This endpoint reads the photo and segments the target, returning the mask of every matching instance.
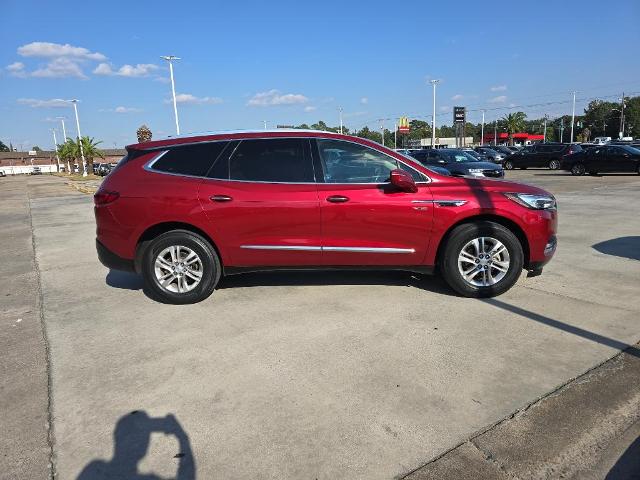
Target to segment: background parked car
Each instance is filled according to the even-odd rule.
[[[474,176],[495,177],[500,178],[504,177],[504,171],[501,166],[490,162],[484,162],[477,159],[471,155],[460,149],[448,149],[432,149],[416,151],[412,152],[411,156],[427,167],[437,166],[448,170],[452,176],[462,176],[469,175]]]
[[[492,162],[502,164],[506,156],[504,153],[498,152],[492,148],[485,146],[474,147],[475,151],[483,155]]]
[[[582,147],[577,144],[545,143],[547,144],[536,144],[525,147],[522,151],[515,153],[506,160],[503,165],[505,169],[510,170],[516,168],[524,169],[529,168],[548,168],[555,171],[561,167],[563,158],[567,155],[570,155],[582,151]]]
[[[108,175],[115,166],[117,164],[111,163],[101,163],[99,168],[97,172],[97,175],[104,176]]]
[[[502,145],[493,145],[492,144],[491,149],[496,151],[499,153],[503,153],[505,156],[505,158],[510,156],[514,154],[514,153],[511,149],[506,146]]]
[[[4,171],[5,170],[0,170],[0,177],[6,177],[6,175]]]
[[[562,169],[569,171],[574,175],[583,175],[586,171],[590,174],[595,174],[601,172],[634,172],[640,174],[640,150],[636,148],[624,145],[605,145],[581,151],[581,152],[565,157],[562,164]]]
[[[42,172],[40,167],[36,166],[34,166],[31,173],[33,175],[40,175]]]
[[[472,148],[462,148],[462,151],[474,157],[480,161],[486,162],[490,162],[490,161],[484,154],[477,152]]]

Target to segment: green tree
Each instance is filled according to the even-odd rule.
[[[87,172],[92,174],[93,170],[93,164],[94,158],[98,157],[104,160],[104,155],[101,150],[98,149],[98,145],[100,145],[103,141],[95,141],[94,137],[83,136],[81,140],[82,142],[82,151],[84,154],[87,165]]]
[[[9,147],[7,147],[1,140],[0,143],[0,152],[8,152],[10,151]]]
[[[144,124],[138,128],[136,132],[137,138],[139,143],[141,143],[151,141],[152,137],[152,133],[148,126]]]
[[[66,162],[67,173],[70,174],[72,173],[71,162],[75,162],[77,150],[79,156],[79,152],[77,148],[77,143],[71,139],[67,138],[64,144],[59,144],[57,150],[58,156],[62,162]]]
[[[509,141],[509,145],[513,145],[513,135],[518,132],[520,132],[525,129],[525,124],[526,114],[523,112],[516,112],[514,113],[510,113],[502,118],[501,121],[508,134]]]
[[[38,146],[33,146],[32,149],[33,150],[37,152],[41,152],[43,150]]]

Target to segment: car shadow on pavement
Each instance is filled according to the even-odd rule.
[[[138,472],[138,465],[146,456],[150,442],[152,433],[156,432],[175,437],[178,443],[178,451],[173,456],[176,468],[175,480],[196,480],[196,467],[188,436],[173,414],[169,414],[164,417],[152,418],[144,411],[134,411],[120,418],[116,424],[114,431],[114,448],[113,457],[109,460],[94,459],[84,467],[77,480],[113,480],[117,479],[138,480],[160,480],[164,477],[153,474]]]
[[[606,346],[611,347],[629,354],[640,358],[640,349],[636,347],[620,341],[563,322],[513,305],[511,305],[495,298],[488,298],[481,300],[485,303],[546,325]]]
[[[623,480],[636,479],[640,478],[640,436],[630,445],[616,463],[610,470],[604,480]]]
[[[418,288],[423,290],[450,296],[459,296],[449,288],[439,276],[414,273],[403,271],[379,271],[373,270],[361,271],[356,270],[320,270],[298,271],[270,271],[245,273],[223,277],[218,285],[217,289],[221,289],[241,287],[288,286],[356,285],[369,285],[402,286]]]
[[[131,290],[140,290],[144,288],[144,283],[142,277],[135,273],[116,270],[109,270],[109,271],[105,279],[106,284],[115,288]]]
[[[627,236],[625,237],[620,237],[595,244],[592,247],[598,252],[611,255],[636,260],[640,260],[640,236]]]

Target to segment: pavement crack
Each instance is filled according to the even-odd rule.
[[[52,382],[52,371],[50,345],[47,333],[44,311],[44,298],[43,294],[40,267],[38,263],[36,252],[36,246],[31,205],[31,198],[27,185],[27,207],[29,218],[29,226],[31,235],[34,269],[37,287],[37,306],[45,352],[45,357],[47,384],[47,439],[49,462],[49,479],[53,480],[56,476],[54,446],[55,442],[53,407]]]

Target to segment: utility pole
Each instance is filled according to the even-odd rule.
[[[624,136],[624,124],[625,120],[624,116],[625,102],[624,92],[622,93],[621,104],[621,112],[620,121],[619,138],[625,137]]]
[[[86,177],[88,175],[87,170],[87,166],[83,150],[82,139],[80,129],[79,119],[77,107],[78,99],[70,100],[73,105],[75,114],[77,130],[78,140],[82,160],[83,168],[83,177]]]
[[[561,117],[560,122],[560,143],[563,143],[563,136],[564,126],[563,117]]]
[[[58,144],[57,146],[56,130],[53,128],[51,128],[52,134],[53,132],[54,148],[56,156],[57,168],[57,172],[60,172],[60,162],[58,153],[57,148]]]
[[[381,125],[380,129],[381,127],[382,142],[382,146],[386,145],[385,144],[384,133],[384,119],[380,119]]]
[[[547,123],[547,119],[548,117],[546,113],[544,116],[544,124],[543,139],[543,143],[546,143],[546,139]]]
[[[398,149],[397,148],[397,129],[398,131],[397,121],[394,121],[394,148]]]
[[[340,129],[340,133],[342,136],[343,132],[343,118],[342,114],[343,112],[343,108],[341,107],[339,107],[339,113]]]
[[[263,120],[264,130],[267,130],[267,121],[265,120]]]
[[[436,126],[436,85],[441,81],[433,78],[430,82],[433,88],[433,102],[432,125],[432,138],[431,147],[435,149]]]
[[[497,145],[497,118],[494,122],[494,145]]]
[[[63,137],[63,143],[66,142],[67,138],[65,126],[64,119],[66,118],[61,116],[60,117],[56,117],[56,118],[61,120],[62,125]]]
[[[176,128],[176,134],[180,135],[179,119],[178,118],[177,106],[175,90],[175,86],[173,70],[173,61],[181,59],[178,56],[170,55],[167,56],[162,56],[159,58],[166,60],[169,65],[170,75],[172,90],[173,103],[175,120]]]
[[[484,135],[485,117],[485,111],[483,108],[482,113],[482,119],[481,134],[480,145],[482,146],[484,143]]]
[[[573,91],[572,94],[573,94],[572,111],[571,126],[570,143],[573,143],[574,137],[574,128],[575,112],[576,92],[577,91]]]

